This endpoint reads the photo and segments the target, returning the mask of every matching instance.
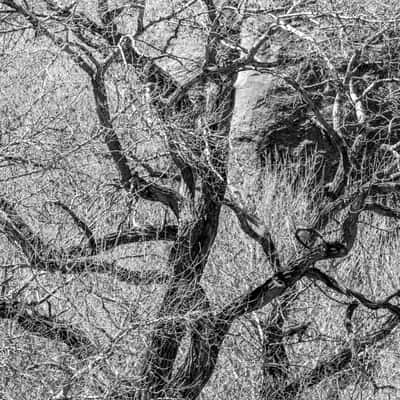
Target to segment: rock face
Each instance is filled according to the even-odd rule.
[[[242,170],[246,170],[248,176],[253,176],[257,167],[264,166],[268,159],[274,163],[281,159],[292,156],[301,159],[307,157],[312,153],[316,156],[318,169],[326,179],[333,177],[337,159],[337,152],[313,118],[313,114],[298,93],[276,75],[254,71],[241,71],[235,84],[236,90],[235,109],[232,124],[232,133],[231,154],[235,162],[239,164]],[[296,43],[289,41],[288,37],[281,37],[281,41],[287,45],[271,45],[261,51],[261,61],[278,64],[277,71],[283,74],[301,74],[304,81],[313,81],[319,78],[311,66],[304,61],[304,56],[296,57],[289,59],[287,54],[297,54],[294,50]],[[241,45],[246,48],[250,48],[254,39],[245,34]],[[314,101],[323,107],[320,97],[316,94]]]
[[[258,55],[260,61],[277,64],[271,74],[252,71],[240,72],[236,84],[236,104],[233,116],[231,153],[237,162],[244,168],[255,169],[255,162],[262,166],[268,160],[274,162],[281,159],[293,158],[300,162],[313,156],[317,171],[316,178],[325,182],[331,182],[337,169],[339,155],[336,147],[315,117],[315,113],[300,94],[287,84],[280,76],[289,76],[304,88],[313,103],[328,124],[333,125],[333,108],[336,94],[341,90],[345,91],[344,104],[340,107],[343,114],[341,127],[354,167],[353,172],[357,178],[369,173],[377,159],[381,162],[382,144],[394,144],[400,140],[400,125],[398,116],[400,109],[396,96],[396,90],[389,81],[398,80],[399,72],[398,62],[393,60],[400,55],[400,46],[394,40],[378,41],[374,47],[359,60],[352,73],[352,89],[349,84],[343,85],[343,79],[346,75],[351,53],[335,54],[333,50],[330,56],[334,63],[334,73],[327,68],[326,61],[317,55],[310,55],[303,43],[292,36],[283,34],[274,36],[274,41],[266,46]],[[352,91],[356,98],[367,89],[373,81],[375,85],[362,100],[365,111],[364,119],[360,120],[352,95]],[[256,34],[244,31],[242,41],[243,48],[250,48],[260,33],[260,28]]]
[[[229,178],[238,184],[252,182],[259,175],[259,167],[266,163],[293,158],[301,165],[312,157],[317,171],[316,178],[326,183],[331,181],[337,170],[339,155],[335,145],[316,119],[315,114],[301,95],[283,80],[281,76],[288,76],[304,88],[313,103],[328,124],[332,125],[333,106],[338,88],[346,90],[342,122],[345,140],[353,161],[360,166],[355,173],[357,177],[367,172],[365,165],[374,164],[374,156],[383,144],[397,142],[400,138],[399,106],[397,101],[398,81],[391,89],[388,79],[400,76],[398,60],[400,49],[397,32],[388,32],[385,40],[378,39],[369,47],[353,72],[356,92],[360,95],[372,82],[386,80],[384,84],[375,88],[364,101],[367,117],[363,123],[358,120],[348,87],[342,83],[352,55],[365,38],[354,37],[349,43],[343,43],[335,31],[324,31],[302,22],[291,21],[291,26],[314,37],[325,35],[320,41],[325,48],[327,56],[321,56],[320,52],[304,40],[291,33],[276,31],[257,53],[258,61],[276,65],[265,74],[253,70],[241,71],[235,85],[236,90],[230,140],[231,171],[239,171]],[[240,33],[241,47],[249,49],[270,25],[266,21],[269,17],[265,15],[246,20]],[[203,58],[203,45],[200,40],[189,49],[182,45],[182,51]],[[193,104],[201,106],[204,99],[196,97],[197,90],[193,87]],[[199,73],[198,66],[184,69],[192,71],[194,76]],[[328,69],[326,58],[334,67]],[[189,78],[185,77],[185,84]]]
[[[259,149],[262,137],[260,133],[265,127],[268,117],[263,107],[259,107],[258,103],[270,95],[275,84],[276,80],[270,75],[249,71],[239,72],[238,80],[235,85],[236,90],[235,97],[235,107],[232,121],[231,144],[231,162],[236,166],[240,167],[240,172],[236,177],[232,178],[236,184],[244,185],[244,182],[239,182],[239,175],[248,183],[242,188],[247,190],[247,185],[255,186],[253,180],[257,179],[257,167],[260,162],[260,154]],[[238,168],[231,168],[235,172]]]

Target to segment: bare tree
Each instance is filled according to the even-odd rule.
[[[351,384],[375,360],[366,353],[396,330],[400,316],[396,289],[375,299],[344,283],[315,264],[325,260],[349,259],[359,237],[360,220],[378,215],[398,220],[397,193],[399,188],[397,118],[398,54],[396,44],[399,7],[388,2],[372,3],[361,10],[354,1],[348,9],[305,1],[268,5],[239,1],[174,1],[163,4],[140,2],[75,2],[2,0],[0,9],[4,70],[24,76],[42,83],[25,98],[14,86],[2,102],[1,147],[2,185],[0,224],[5,249],[0,304],[1,319],[14,322],[26,333],[42,339],[35,346],[51,343],[64,358],[31,364],[25,374],[45,368],[58,370],[50,394],[55,398],[110,398],[114,399],[197,398],[216,372],[219,357],[233,324],[246,315],[260,336],[263,380],[261,395],[269,399],[295,399],[320,383],[336,378],[338,390],[330,388],[331,399]],[[254,148],[254,139],[233,141],[232,124],[235,108],[235,82],[242,71],[268,75],[296,99],[291,118],[284,118],[285,129],[295,128],[318,136],[332,162],[320,185],[314,181],[317,203],[309,206],[313,215],[292,231],[294,245],[291,259],[282,248],[291,245],[275,237],[254,191],[245,182],[238,191],[230,183],[246,171],[231,160],[244,160]],[[241,231],[258,246],[271,269],[257,284],[214,304],[203,284],[226,212],[234,213]],[[346,342],[317,361],[310,354],[312,369],[294,368],[291,349],[302,344],[311,324],[306,320],[288,327],[294,306],[303,292],[314,292],[315,287],[339,297],[345,309]],[[286,45],[286,58],[264,59],[275,42]],[[151,288],[151,301],[144,302],[136,286]],[[253,313],[270,304],[269,315],[260,321]],[[39,375],[36,395],[49,396]],[[149,309],[147,321],[140,318],[140,304]],[[242,45],[246,31],[254,38],[250,46]],[[17,53],[25,56],[22,67],[13,58]],[[4,324],[4,332],[14,332],[9,325]],[[266,148],[264,137],[256,145]],[[121,295],[112,295],[114,284]],[[62,77],[63,64],[69,67]],[[359,311],[362,307],[372,315]]]

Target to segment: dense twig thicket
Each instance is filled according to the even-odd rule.
[[[38,1],[0,0],[1,69],[0,128],[0,228],[2,252],[0,292],[2,392],[9,398],[24,398],[195,399],[226,374],[221,398],[295,399],[311,395],[313,387],[322,386],[330,399],[338,398],[352,385],[360,391],[368,378],[373,396],[397,389],[379,374],[377,349],[385,349],[385,339],[395,331],[400,320],[395,260],[397,204],[400,187],[398,121],[400,8],[395,1],[342,2],[326,1],[137,1]],[[252,75],[272,88],[261,102],[267,105],[260,129],[245,137],[234,132],[238,81]],[[296,162],[307,164],[312,153],[314,166],[293,179],[277,166],[263,175],[251,161],[254,154],[261,154],[265,165],[283,148],[291,152],[294,143],[303,150]],[[249,340],[258,342],[257,374],[239,376]],[[368,245],[385,272],[372,273],[371,264],[358,274],[371,257]],[[248,392],[230,393],[232,380],[247,379]],[[321,305],[322,318],[313,315]],[[283,233],[289,220],[289,234]]]

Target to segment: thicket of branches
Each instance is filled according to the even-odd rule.
[[[103,398],[111,399],[196,398],[202,393],[214,396],[215,385],[223,385],[222,398],[296,399],[309,395],[319,384],[333,400],[352,386],[370,385],[373,395],[396,391],[387,375],[379,376],[378,351],[389,347],[385,339],[393,337],[400,318],[396,269],[397,234],[399,175],[398,100],[399,72],[398,49],[400,8],[395,1],[343,2],[321,1],[171,1],[109,2],[23,1],[1,0],[0,179],[1,286],[0,293],[2,390],[10,398]],[[235,84],[239,74],[249,70],[276,84],[274,93],[263,101],[271,104],[264,128],[253,137],[234,136]],[[316,156],[307,174],[299,164],[290,170],[269,169],[263,176],[251,162],[253,153],[262,153],[264,165],[277,145],[289,147],[293,137]],[[257,371],[243,377],[240,365],[256,346]],[[231,390],[234,379],[247,382],[240,395]],[[248,174],[259,174],[256,185]],[[271,57],[279,44],[280,56]]]

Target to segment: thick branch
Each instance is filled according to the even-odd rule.
[[[88,247],[76,247],[68,249],[64,252],[55,250],[44,244],[39,236],[34,234],[31,229],[17,213],[14,207],[6,200],[0,199],[0,209],[7,215],[8,219],[0,218],[0,222],[7,237],[20,246],[28,261],[28,267],[53,273],[58,272],[64,274],[96,273],[113,275],[120,281],[138,285],[141,284],[164,283],[168,281],[169,275],[156,271],[140,272],[118,266],[114,263],[101,262],[91,259],[74,259],[70,260],[67,258],[86,254],[94,255],[102,251],[111,249],[123,244],[127,244],[147,240],[175,240],[177,233],[177,227],[173,225],[166,226],[159,228],[152,226],[146,226],[107,235],[99,239],[92,239],[93,243]]]
[[[358,356],[369,347],[381,341],[391,334],[398,325],[400,320],[397,316],[393,316],[387,320],[380,329],[370,334],[360,338],[356,338],[351,346],[345,347],[336,354],[319,362],[313,370],[293,382],[285,388],[284,393],[288,398],[294,396],[302,391],[304,388],[313,386],[334,375],[345,371],[346,367],[350,364],[351,360]]]
[[[42,20],[32,11],[17,4],[12,0],[4,0],[2,3],[13,9],[20,15],[24,17],[30,23],[32,27],[38,34],[42,34],[49,38],[58,48],[67,53],[76,64],[90,76],[94,74],[94,69],[74,47],[76,47],[87,56],[94,65],[98,64],[92,56],[85,48],[78,43],[69,43],[58,37],[48,30],[42,22]],[[70,14],[70,10],[66,11]]]
[[[85,260],[63,261],[62,260],[57,262],[49,260],[34,264],[23,264],[7,265],[7,267],[27,268],[34,269],[51,273],[72,274],[82,274],[87,273],[106,274],[116,278],[119,281],[135,285],[166,284],[170,279],[170,275],[157,270],[149,270],[141,271],[133,270],[119,266],[114,263],[104,262],[87,259]]]
[[[2,225],[4,232],[10,241],[18,244],[27,258],[32,262],[36,262],[40,257],[47,250],[47,246],[42,241],[39,236],[35,234],[28,225],[18,213],[13,205],[3,198],[0,198],[0,209],[6,214],[7,218],[0,218],[0,225]]]
[[[74,211],[73,211],[63,203],[61,202],[56,202],[55,204],[59,206],[69,214],[72,218],[77,226],[81,229],[82,229],[86,236],[89,242],[90,248],[91,246],[92,251],[95,251],[96,247],[96,242],[92,231],[88,225],[82,219],[78,217]]]
[[[331,258],[341,257],[347,254],[347,249],[338,242],[329,243],[325,242],[289,264],[284,272],[279,272],[269,279],[262,285],[233,301],[216,314],[206,315],[195,322],[193,326],[191,344],[186,360],[178,371],[174,380],[174,384],[171,388],[173,395],[181,396],[186,399],[195,399],[213,373],[222,343],[234,320],[247,313],[257,310],[282,295],[300,279],[312,264],[320,260]]]
[[[277,273],[260,286],[246,294],[237,298],[216,314],[207,316],[197,321],[193,330],[191,344],[186,360],[176,376],[173,391],[186,398],[195,399],[212,374],[214,370],[222,343],[232,324],[236,319],[245,314],[256,310],[264,306],[273,300],[285,294],[298,280],[302,278],[317,261],[342,257],[348,254],[353,246],[357,230],[356,225],[366,195],[358,193],[342,226],[342,242],[328,242],[324,241],[310,250],[303,256],[293,261],[282,271]],[[200,370],[197,364],[202,366]]]
[[[368,298],[361,293],[349,288],[342,286],[337,280],[325,273],[315,268],[312,268],[304,274],[308,277],[322,282],[331,289],[343,295],[356,299],[367,308],[373,310],[385,309],[391,312],[399,318],[400,318],[400,307],[392,303],[387,299],[380,301],[374,301]],[[389,299],[399,296],[399,292],[397,292],[389,297]]]
[[[250,214],[242,207],[237,203],[232,200],[225,199],[223,203],[231,209],[236,214],[241,228],[247,235],[261,245],[267,258],[270,262],[276,272],[281,269],[281,265],[275,244],[269,231],[261,222],[258,218]]]
[[[78,274],[87,273],[106,274],[114,277],[120,281],[123,282],[136,285],[161,284],[168,282],[169,278],[168,274],[156,270],[150,271],[136,271],[116,265],[116,263],[110,263],[102,261],[89,260],[81,260],[53,262],[49,261],[31,267],[45,271],[54,273],[56,272],[64,274]]]
[[[172,317],[186,312],[205,302],[205,295],[199,283],[201,278],[218,231],[221,207],[225,194],[227,183],[228,140],[234,104],[234,89],[233,85],[236,79],[236,74],[232,73],[223,77],[211,77],[205,83],[205,89],[207,93],[205,122],[203,131],[204,137],[204,152],[207,166],[203,171],[201,189],[195,209],[188,209],[184,219],[180,221],[180,231],[176,242],[171,250],[169,262],[174,271],[174,275],[166,292],[159,315],[168,315]],[[179,347],[186,331],[186,326],[179,322],[173,320],[168,323],[162,322],[156,326],[146,357],[143,373],[143,382],[150,392],[158,395],[166,390],[168,382],[173,370]],[[193,376],[193,371],[188,374]]]
[[[206,5],[208,13],[209,18],[212,23],[214,23],[215,20],[216,22],[217,16],[217,10],[213,0],[203,0],[203,3]]]
[[[180,171],[183,182],[182,182],[185,186],[185,190],[180,191],[180,195],[189,198],[192,202],[195,198],[196,182],[195,169],[185,158],[190,154],[194,152],[198,152],[193,146],[190,142],[191,139],[187,140],[188,139],[184,137],[188,135],[186,132],[182,135],[178,133],[176,134],[168,130],[166,134],[170,154],[173,161]],[[184,195],[188,194],[188,196]]]
[[[256,310],[264,306],[277,297],[281,296],[284,292],[301,278],[311,266],[318,261],[326,259],[339,258],[344,256],[348,253],[348,249],[338,242],[326,243],[326,242],[313,249],[303,256],[290,263],[283,272],[279,272],[263,284],[247,294],[238,298],[223,309],[220,313],[220,317],[228,321],[232,321],[245,314]]]
[[[5,319],[10,319],[14,320],[25,330],[38,336],[64,343],[70,348],[77,357],[81,358],[85,358],[96,353],[96,348],[89,338],[78,328],[65,322],[56,318],[44,315],[24,303],[0,301],[0,318]]]
[[[95,238],[95,244],[93,254],[98,254],[101,252],[110,250],[122,245],[150,241],[174,241],[177,237],[178,227],[175,225],[166,225],[162,227],[150,225],[145,225],[108,234],[100,238]],[[69,257],[89,254],[93,250],[89,247],[85,246],[70,247],[64,251]]]
[[[391,218],[398,219],[400,218],[400,209],[395,208],[391,207],[378,203],[367,202],[364,207],[366,211],[371,211],[379,215],[380,215]]]
[[[116,166],[120,174],[122,183],[126,190],[130,191],[143,198],[151,201],[160,202],[172,209],[177,217],[179,214],[179,196],[174,190],[147,181],[139,176],[136,172],[132,173],[128,160],[123,151],[121,143],[113,127],[111,120],[105,83],[103,74],[99,73],[92,80],[92,84],[96,106],[97,114],[104,133],[104,139]]]
[[[91,77],[95,99],[97,113],[105,136],[105,140],[114,161],[119,171],[124,187],[128,190],[132,190],[138,195],[147,200],[160,202],[170,207],[177,216],[178,214],[178,208],[179,196],[171,189],[162,187],[151,182],[148,182],[131,171],[127,159],[122,150],[121,144],[112,126],[108,104],[102,68],[87,49],[77,43],[75,44],[92,62],[97,70],[97,72],[76,52],[71,48],[70,44],[66,43],[52,34],[42,26],[39,18],[35,15],[12,1],[5,1],[4,3],[15,10],[29,20],[33,27],[38,30],[44,31],[49,38],[59,47],[64,51],[71,55],[75,62]],[[67,8],[62,9],[53,2],[49,2],[55,11],[65,18],[70,17],[68,24],[74,23],[78,27],[90,30],[93,34],[98,34],[105,39],[113,42],[113,44],[118,43],[122,36],[116,33],[110,34],[110,29],[104,29],[100,27],[84,15],[80,13],[78,19],[74,11]],[[120,45],[122,49],[130,50],[130,57],[125,57],[133,63],[132,56],[136,59],[141,59],[144,68],[146,64],[140,55],[136,54],[132,46],[127,47],[126,43],[130,40],[124,40],[125,46]],[[152,69],[157,73],[157,81],[161,76],[165,82],[166,73],[162,71],[154,65]],[[114,35],[119,37],[116,43]],[[168,83],[172,78],[167,78]]]

